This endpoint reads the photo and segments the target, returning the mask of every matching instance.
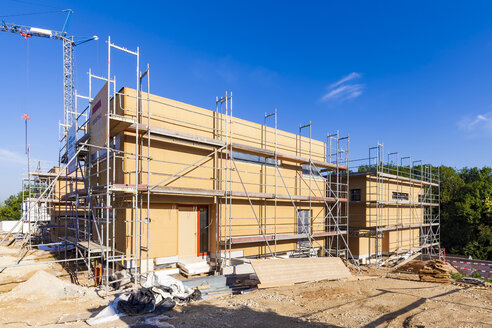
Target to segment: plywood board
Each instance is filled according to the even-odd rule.
[[[183,257],[187,257],[196,256],[197,252],[197,212],[195,207],[179,207],[178,224],[178,256]]]
[[[91,144],[98,146],[104,146],[106,141],[107,131],[107,119],[106,115],[108,106],[108,84],[106,83],[94,98],[92,103],[90,119]],[[93,147],[91,149],[91,154],[99,150],[99,148]]]
[[[283,286],[303,282],[325,280],[332,280],[350,278],[351,274],[340,258],[336,257],[320,257],[318,258],[296,258],[280,259],[250,260],[253,268],[260,282],[259,288]]]

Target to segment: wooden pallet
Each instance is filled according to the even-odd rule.
[[[207,272],[192,274],[190,274],[181,269],[180,270],[180,274],[187,278],[188,279],[202,277],[209,276],[212,272],[213,271]]]

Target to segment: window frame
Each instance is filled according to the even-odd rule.
[[[258,155],[254,155],[238,151],[232,150],[231,155],[232,159],[242,162],[247,163],[260,165],[264,165],[268,166],[275,167],[275,160],[274,158],[266,157]],[[277,167],[281,166],[281,160],[277,160]]]
[[[350,198],[351,196],[350,200],[353,201],[361,201],[362,196],[361,189],[362,188],[353,188],[355,189],[350,189]],[[358,191],[358,199],[354,199],[354,192],[355,192]]]
[[[301,170],[302,176],[306,178],[319,179],[325,180],[327,178],[322,175],[322,172],[319,172],[318,174],[317,170],[310,170],[310,168],[313,168],[313,165],[307,164],[302,164],[301,166]],[[311,174],[311,172],[313,173],[315,174]]]
[[[409,201],[409,193],[399,192],[392,191],[392,200],[400,200]]]

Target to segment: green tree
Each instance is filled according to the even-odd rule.
[[[22,192],[19,192],[18,194],[12,195],[6,199],[0,208],[0,221],[3,220],[19,220],[20,218],[21,212],[22,196]]]
[[[492,260],[492,208],[491,204],[492,194],[492,169],[488,167],[481,168],[465,168],[458,170],[449,167],[441,166],[441,242],[448,252],[472,256],[474,258]]]

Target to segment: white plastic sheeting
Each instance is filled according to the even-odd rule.
[[[148,288],[152,288],[152,291],[159,294],[163,299],[168,298],[174,299],[177,304],[183,304],[187,302],[181,302],[176,298],[185,299],[193,294],[194,290],[184,285],[181,281],[167,275],[156,272],[148,277],[147,280],[142,287]],[[118,311],[117,305],[120,300],[128,300],[130,295],[131,294],[126,294],[117,298],[113,301],[109,303],[107,307],[102,310],[94,317],[85,321],[92,326],[114,321],[114,320],[127,315]],[[172,292],[165,292],[157,287],[166,287],[172,290]]]

